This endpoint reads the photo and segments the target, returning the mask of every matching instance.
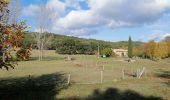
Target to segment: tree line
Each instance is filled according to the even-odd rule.
[[[122,48],[127,49],[128,45],[128,41],[123,41],[115,42],[105,41],[93,39],[87,39],[70,36],[67,36],[51,33],[48,34],[53,34],[53,39],[52,37],[50,41],[48,41],[44,47],[44,49],[51,50],[56,50],[56,53],[63,54],[88,54],[90,55],[95,54],[99,51],[98,50],[99,47],[100,53],[104,53],[101,51],[107,51],[103,49],[114,48]],[[38,48],[35,40],[33,36],[34,33],[35,35],[35,32],[25,32],[24,45],[34,44],[33,45],[33,49],[34,49]],[[134,41],[133,44],[134,46],[138,46],[144,43],[142,42]],[[47,33],[47,37],[52,35],[48,35]]]
[[[170,57],[170,37],[166,37],[165,39],[159,42],[151,41],[140,46],[133,48],[133,56],[139,57],[146,58],[154,60],[157,60],[165,58]]]
[[[135,57],[147,58],[148,59],[156,60],[169,57],[170,55],[170,37],[167,37],[163,40],[159,42],[151,41],[147,43],[140,42],[136,41],[132,41],[130,37],[129,36],[129,41],[112,42],[99,40],[91,39],[86,39],[75,37],[73,37],[61,35],[51,33],[49,34],[53,34],[53,39],[52,39],[46,43],[45,48],[45,49],[50,50],[56,50],[56,53],[63,54],[84,54],[93,55],[98,53],[99,50],[101,56],[105,54],[108,58],[110,56],[114,56],[115,54],[110,51],[112,51],[111,48],[117,48],[128,49],[128,55],[130,58]],[[36,46],[36,42],[34,39],[31,34],[34,34],[31,32],[25,32],[25,34],[24,45],[29,46],[27,45],[31,44],[35,45],[33,47],[34,49],[39,48]],[[48,34],[47,35],[48,37]]]

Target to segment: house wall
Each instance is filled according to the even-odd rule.
[[[127,50],[121,49],[112,49],[112,51],[117,55],[115,56],[122,57],[127,57],[127,53],[128,55]]]

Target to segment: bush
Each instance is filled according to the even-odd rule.
[[[101,55],[106,55],[106,57],[114,56],[114,54],[111,48],[106,48],[101,51]]]
[[[67,39],[62,41],[61,41],[57,44],[55,45],[57,45],[56,52],[56,53],[63,54],[85,54],[90,55],[95,54],[94,51],[93,47],[92,49],[93,46],[92,45],[87,43],[83,43],[79,41],[76,41],[72,39]]]
[[[21,49],[17,51],[16,56],[18,61],[19,60],[24,61],[29,60],[29,59],[31,55],[32,45],[25,47],[21,47]]]

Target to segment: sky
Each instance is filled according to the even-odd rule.
[[[41,18],[38,16],[45,16],[45,19],[50,19],[47,24],[48,28],[46,30],[53,33],[79,37],[84,38],[90,38],[108,41],[127,41],[130,35],[134,41],[141,41],[146,42],[152,40],[159,41],[166,37],[166,36],[170,36],[170,0],[22,0],[22,10],[21,19],[24,19],[29,26],[33,27],[27,30],[32,31],[38,31],[39,29],[37,22]],[[44,5],[45,9],[41,9],[40,5]]]

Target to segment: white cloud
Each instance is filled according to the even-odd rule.
[[[150,34],[148,37],[148,40],[153,40],[160,41],[165,39],[165,38],[170,36],[170,33],[167,33],[160,31],[159,32]]]
[[[60,19],[56,21],[56,25],[62,28],[62,27],[65,28],[71,29],[75,29],[78,28],[76,29],[87,27],[97,26],[102,23],[97,22],[102,20],[98,20],[100,19],[94,17],[89,11],[80,10],[78,11],[71,11],[66,17],[62,18],[60,18]]]
[[[49,12],[50,10],[53,14],[53,16],[59,16],[63,14],[61,13],[64,13],[66,6],[66,4],[57,0],[50,0],[47,2],[48,3],[44,5],[42,4],[37,5],[39,4],[31,4],[23,9],[23,15],[26,16],[33,17],[37,16],[37,14],[43,13],[41,11],[41,7],[39,6],[43,6],[42,5],[46,7],[46,10],[47,8]]]
[[[163,34],[161,33],[152,33],[154,34],[150,34],[148,38],[148,40],[160,40],[162,38]]]
[[[165,33],[162,37],[162,39],[165,39],[166,37],[170,37],[170,33]]]
[[[54,13],[60,13],[60,14],[64,12],[65,10],[66,4],[57,0],[49,0],[46,5],[48,9],[49,9],[53,10]]]
[[[52,31],[58,33],[63,33],[68,34],[66,33],[75,34],[83,34],[89,32],[94,32],[94,34],[97,30],[95,28],[101,26],[114,29],[114,28],[129,27],[139,26],[148,24],[153,23],[159,19],[166,14],[170,14],[170,0],[88,0],[86,1],[90,9],[86,10],[81,9],[82,5],[81,6],[79,2],[83,0],[64,0],[64,2],[62,2],[58,0],[50,0],[46,3],[47,7],[51,7],[53,9],[55,17],[53,20]],[[37,8],[36,5],[31,5],[27,7],[26,6],[25,11],[27,11],[27,15],[34,15],[37,11],[36,12]],[[69,10],[71,11],[67,12],[66,12],[69,7],[75,8]]]
[[[69,29],[65,28],[53,27],[53,29],[52,30],[57,33],[60,34],[72,36],[80,36],[85,35],[96,34],[97,32],[97,30],[89,28],[85,28],[75,29]]]
[[[24,8],[22,12],[24,16],[28,16],[32,17],[36,15],[38,12],[39,14],[39,6],[38,5],[34,5],[33,4],[29,5],[29,6]]]

